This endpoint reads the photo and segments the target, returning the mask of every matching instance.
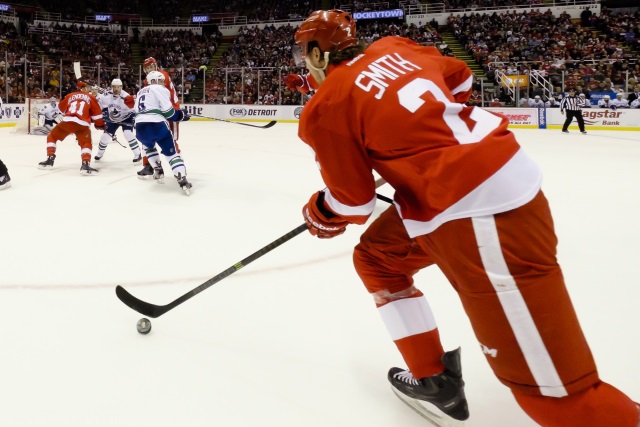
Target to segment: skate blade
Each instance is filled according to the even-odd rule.
[[[164,178],[157,178],[159,179],[154,179],[157,184],[164,184]]]
[[[424,418],[437,427],[464,427],[465,425],[464,421],[457,420],[447,415],[433,405],[431,405],[427,402],[417,400],[405,395],[393,387],[390,387],[396,396],[411,408]]]
[[[38,169],[44,170],[48,169],[52,169],[52,166],[48,166],[38,165]]]
[[[188,197],[189,196],[190,196],[192,192],[191,188],[187,188],[183,187],[182,189]]]
[[[84,176],[94,176],[98,174],[98,171],[80,171],[80,174]]]
[[[133,160],[132,163],[133,165],[137,166],[141,164],[142,164],[142,159],[138,159],[140,160]]]
[[[137,175],[138,179],[143,180],[151,180],[153,179],[153,175]]]

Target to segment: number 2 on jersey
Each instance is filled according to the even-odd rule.
[[[436,100],[443,103],[445,107],[443,118],[448,127],[449,127],[460,144],[466,144],[479,142],[499,126],[501,122],[501,118],[477,107],[473,107],[472,111],[469,117],[476,122],[471,131],[468,125],[458,114],[463,110],[464,105],[451,102],[440,88],[433,81],[422,78],[416,78],[401,88],[398,92],[398,96],[400,104],[409,111],[414,113],[426,102],[420,97],[428,92],[432,93]]]

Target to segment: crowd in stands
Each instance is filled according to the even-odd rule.
[[[462,10],[471,11],[491,9],[505,7],[539,5],[543,4],[544,0],[435,0],[432,2],[443,3],[446,11],[453,11]]]
[[[566,14],[555,15],[549,10],[530,9],[523,12],[450,14],[448,27],[484,69],[491,80],[498,71],[508,74],[536,73],[551,80],[556,92],[579,86],[589,91],[632,90],[640,80],[640,65],[637,52],[640,12],[613,14],[604,7],[601,13],[588,15],[586,22],[572,19]],[[264,104],[300,104],[305,101],[301,93],[289,91],[283,81],[290,72],[303,73],[303,69],[293,63],[291,50],[296,24],[277,26],[272,24],[260,29],[255,25],[244,26],[215,64],[212,58],[222,44],[222,35],[217,31],[208,31],[201,35],[185,30],[148,31],[138,37],[145,57],[152,56],[168,71],[185,102]],[[0,21],[0,38],[3,42],[0,52],[0,94],[5,101],[20,102],[26,97],[59,96],[75,88],[71,65],[73,61],[82,61],[90,81],[106,87],[115,76],[124,81],[125,90],[136,92],[141,84],[141,67],[132,63],[129,35],[114,28],[60,22],[49,25],[31,25],[27,37],[21,37],[13,25]],[[389,35],[408,37],[422,44],[436,46],[446,55],[453,55],[442,39],[436,21],[409,25],[400,20],[359,21],[358,36],[367,44]],[[248,0],[230,0],[216,3],[216,11],[239,7],[269,10],[276,2],[255,3]],[[482,95],[480,87],[470,102],[488,103],[498,94],[501,104],[514,103],[507,91]],[[316,7],[314,1],[289,2],[289,7]],[[205,91],[192,94],[196,84]],[[46,56],[45,68],[41,67],[43,51]],[[116,4],[119,0],[105,2],[106,6]]]
[[[168,71],[178,90],[179,94],[186,96],[188,100],[194,82],[202,78],[201,67],[206,67],[211,64],[211,59],[221,43],[222,34],[217,31],[202,35],[183,30],[165,30],[161,31],[148,31],[142,36],[141,41],[146,48],[145,56],[157,58],[162,68]]]
[[[336,8],[351,12],[351,13],[358,12],[366,12],[371,11],[382,10],[397,9],[401,7],[399,2],[395,0],[390,1],[378,0],[357,0],[352,2],[345,2],[341,4],[335,6]],[[417,2],[417,0],[412,0],[412,2]]]
[[[245,16],[249,22],[253,23],[258,22],[264,22],[288,20],[304,20],[311,12],[321,8],[319,0],[292,0],[288,1],[276,0],[225,0],[214,2],[200,2],[195,5],[191,11],[192,14],[224,14],[235,13],[240,16]]]
[[[296,105],[302,103],[302,94],[289,91],[283,83],[284,77],[291,72],[300,73],[305,72],[293,62],[291,46],[296,27],[286,25],[281,27],[267,26],[261,30],[256,27],[246,27],[242,29],[230,48],[224,53],[219,65],[227,70],[214,71],[211,81],[206,85],[207,102],[222,103],[246,103],[250,104],[265,103],[264,95],[268,95],[268,102],[286,105]],[[382,37],[393,35],[412,38],[422,44],[438,46],[442,41],[437,30],[437,24],[433,21],[427,24],[418,26],[403,23],[365,22],[358,29],[359,36],[365,43],[371,43]],[[248,74],[242,71],[242,67],[262,69]]]
[[[640,78],[640,65],[636,51],[637,43],[631,33],[637,33],[640,14],[627,12],[614,16],[605,8],[600,16],[590,16],[590,27],[583,27],[580,22],[574,22],[567,13],[556,16],[549,10],[542,12],[536,9],[522,12],[513,11],[504,13],[451,15],[448,19],[448,26],[460,42],[483,68],[487,76],[492,79],[498,71],[509,75],[535,73],[550,80],[556,91],[582,86],[592,91],[609,91],[625,90]]]
[[[291,42],[297,27],[289,25],[277,27],[272,25],[259,29],[255,27],[243,27],[233,41],[232,45],[223,54],[218,66],[230,69],[230,73],[217,68],[212,74],[211,82],[207,84],[206,93],[209,100],[216,103],[246,103],[251,104],[264,103],[264,96],[268,97],[269,101],[276,104],[294,103],[296,97],[299,102],[299,95],[291,94],[288,90],[280,96],[282,92],[282,74],[286,75],[295,66],[292,62]],[[244,68],[261,68],[260,73],[256,70],[248,72],[245,76]]]

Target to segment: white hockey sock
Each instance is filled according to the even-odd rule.
[[[145,153],[146,151],[146,156],[149,162],[152,166],[156,164],[156,162],[160,162],[160,157],[158,152],[156,148],[154,147],[150,147],[152,148],[146,148]]]
[[[100,158],[104,153],[105,151],[112,139],[110,135],[106,132],[101,135],[98,146],[99,150],[97,154]]]
[[[175,177],[179,172],[182,176],[186,176],[186,168],[183,161],[182,160],[180,154],[175,153],[177,154],[175,154],[171,156],[167,156],[167,160],[172,169],[172,173],[173,173]]]
[[[141,150],[139,145],[137,139],[133,139],[128,141],[129,146],[133,153],[134,157],[136,157],[136,158],[141,154]]]

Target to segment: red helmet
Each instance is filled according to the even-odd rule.
[[[155,65],[155,69],[157,70],[158,69],[157,62],[154,57],[148,57],[150,58],[146,58],[143,63],[143,70],[145,70],[145,72],[149,72],[147,71],[147,67],[150,67],[151,65]]]
[[[295,41],[302,49],[303,53],[307,54],[307,47],[308,43],[314,41],[318,43],[320,49],[325,52],[333,52],[340,51],[357,43],[355,23],[350,13],[340,10],[335,9],[326,11],[322,10],[312,12],[310,16],[301,24],[295,35]]]

